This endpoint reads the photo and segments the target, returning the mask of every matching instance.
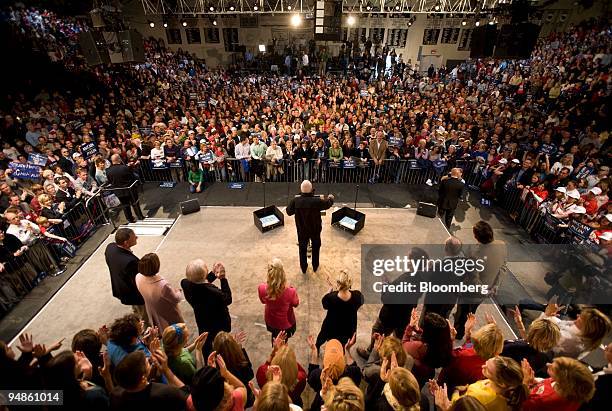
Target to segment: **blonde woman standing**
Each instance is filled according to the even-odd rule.
[[[297,292],[295,288],[287,285],[286,277],[282,262],[279,258],[274,258],[268,266],[267,282],[259,285],[258,289],[259,299],[265,306],[265,311],[264,315],[267,328],[272,334],[272,341],[281,331],[285,331],[287,339],[295,333],[296,327],[296,321],[293,309],[299,305],[299,300]]]
[[[327,310],[327,314],[322,324],[321,329],[316,341],[316,345],[317,349],[328,340],[335,339],[339,340],[343,346],[348,342],[356,331],[357,327],[357,312],[364,302],[364,298],[361,292],[357,290],[351,290],[352,284],[352,277],[344,270],[338,274],[334,285],[330,282],[331,290],[322,299],[322,307]]]

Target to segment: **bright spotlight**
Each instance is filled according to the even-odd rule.
[[[296,27],[302,24],[302,18],[299,14],[295,14],[291,16],[291,22],[292,26]]]
[[[441,5],[437,4],[435,6],[435,11],[440,11],[440,6]]]
[[[235,11],[235,6],[234,5],[230,5],[229,8],[230,11]]]
[[[490,20],[488,24],[490,25],[494,25],[495,24],[494,20]]]
[[[263,53],[267,52],[266,51],[266,45],[264,44],[259,44],[258,47],[259,51]]]
[[[347,19],[347,23],[349,26],[353,26],[355,24],[356,20],[354,16],[350,15]]]
[[[461,22],[462,26],[466,26],[467,25],[467,21],[464,20]]]
[[[150,23],[149,21],[149,25],[152,29],[153,28],[155,27],[155,23],[151,21]]]
[[[369,11],[373,10],[372,9],[372,5],[368,3],[366,6],[366,10]]]
[[[217,20],[213,20],[212,23],[214,26],[217,26]]]
[[[187,27],[188,24],[187,21],[183,21],[182,24],[183,27]]]
[[[210,13],[211,12],[214,12],[215,10],[215,8],[212,4],[209,8]]]
[[[254,5],[253,8],[254,11],[258,11],[259,8],[258,5]]]
[[[291,11],[292,10],[292,6],[290,5],[288,5],[287,8],[288,11]]]
[[[163,25],[164,28],[167,28],[168,27],[168,23],[166,22],[164,22]]]
[[[400,4],[396,4],[395,6],[395,10],[398,11],[400,11],[401,7],[401,6]]]
[[[480,26],[480,21],[476,21],[475,24],[476,27]]]

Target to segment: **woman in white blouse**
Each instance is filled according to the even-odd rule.
[[[267,175],[268,180],[272,179],[276,179],[277,173],[283,174],[283,169],[281,164],[283,157],[283,153],[281,148],[277,144],[276,140],[272,140],[270,146],[267,148],[265,158],[266,161]]]
[[[612,329],[612,324],[609,318],[599,310],[592,308],[588,308],[582,309],[576,320],[562,320],[556,316],[561,308],[556,304],[548,304],[542,316],[551,320],[558,325],[562,336],[553,351],[556,356],[567,356],[573,358],[579,358],[598,347],[606,336]]]

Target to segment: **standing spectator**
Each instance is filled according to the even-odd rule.
[[[213,342],[217,334],[222,331],[231,332],[231,319],[228,306],[232,304],[232,293],[226,276],[225,269],[222,263],[214,263],[213,271],[209,272],[204,260],[196,259],[187,264],[186,271],[186,278],[180,281],[186,300],[193,308],[199,333],[208,332],[208,337],[204,346],[204,353],[209,354]],[[220,288],[212,284],[216,279],[220,280]]]
[[[285,333],[283,332],[275,339],[272,351],[267,361],[259,367],[256,373],[256,378],[260,387],[264,386],[266,382],[271,380],[274,373],[275,368],[280,368],[281,374],[281,381],[286,387],[293,403],[302,406],[302,402],[301,395],[306,386],[307,374],[303,367],[297,361],[295,352],[290,346],[284,343]]]
[[[40,227],[34,223],[27,220],[22,220],[16,212],[10,209],[5,212],[4,216],[9,225],[6,230],[6,234],[11,234],[24,244],[19,251],[18,256],[26,252],[25,256],[32,264],[39,274],[46,273],[52,276],[58,276],[64,272],[66,268],[60,268],[48,249],[42,242],[38,241],[38,236],[41,232]]]
[[[290,216],[295,215],[299,249],[300,266],[302,273],[306,273],[308,267],[307,254],[308,243],[311,242],[312,252],[312,263],[313,271],[316,272],[319,267],[319,256],[321,244],[320,234],[322,229],[322,225],[320,211],[328,209],[333,205],[334,199],[334,195],[328,195],[326,199],[314,196],[314,190],[312,184],[309,180],[305,180],[300,184],[301,192],[299,197],[292,199],[287,209],[287,214]]]
[[[450,229],[455,212],[456,209],[463,192],[465,185],[462,179],[462,170],[459,168],[453,168],[448,176],[442,177],[438,191],[438,212],[446,227]]]
[[[259,298],[262,304],[265,304],[265,321],[267,328],[272,334],[272,342],[280,332],[285,332],[287,340],[296,332],[296,319],[293,309],[299,305],[299,300],[297,292],[295,288],[287,285],[285,273],[281,259],[274,258],[268,266],[267,282],[259,285],[258,290]]]
[[[114,297],[120,300],[122,304],[131,306],[134,313],[142,320],[148,323],[148,316],[146,312],[144,299],[136,287],[135,279],[138,272],[138,266],[139,260],[130,249],[137,244],[137,237],[133,230],[128,228],[119,228],[115,234],[115,242],[108,244],[105,251],[105,255],[106,263],[110,272],[112,291]]]
[[[316,341],[316,345],[317,351],[325,341],[333,339],[338,339],[344,346],[357,331],[357,312],[364,302],[364,298],[361,292],[357,290],[351,290],[352,284],[352,278],[345,270],[341,271],[336,280],[337,291],[333,289],[322,298],[322,304],[323,308],[327,313]]]
[[[143,256],[138,263],[138,273],[136,276],[136,285],[144,300],[150,324],[158,327],[161,331],[172,324],[184,322],[178,304],[183,298],[182,291],[173,289],[171,285],[159,274],[160,264],[159,257],[154,253],[148,253]]]

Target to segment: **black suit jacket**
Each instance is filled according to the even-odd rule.
[[[139,259],[132,252],[120,247],[115,243],[111,243],[106,246],[105,254],[106,262],[110,272],[113,296],[119,299],[124,305],[144,305],[144,300],[137,288],[135,282],[135,277],[138,272],[138,265]]]
[[[221,288],[209,283],[194,283],[185,278],[180,283],[187,301],[193,308],[199,333],[207,332],[214,334],[220,331],[231,331],[231,318],[229,312],[228,307],[232,302],[232,296],[228,281],[225,278],[220,280]]]
[[[297,197],[292,199],[286,211],[289,216],[295,215],[298,238],[307,238],[319,236],[322,228],[321,216],[320,211],[328,209],[332,206],[334,201],[330,198],[322,199],[313,193],[302,193]]]
[[[109,183],[112,187],[121,188],[129,187],[136,179],[136,178],[129,168],[125,165],[121,164],[114,164],[109,167],[106,171],[107,178]],[[127,190],[120,190],[115,193],[118,197],[130,197],[131,193]]]
[[[454,210],[457,206],[463,192],[465,184],[461,180],[456,178],[451,177],[444,180],[440,183],[439,188],[438,207],[442,209],[450,210]]]

